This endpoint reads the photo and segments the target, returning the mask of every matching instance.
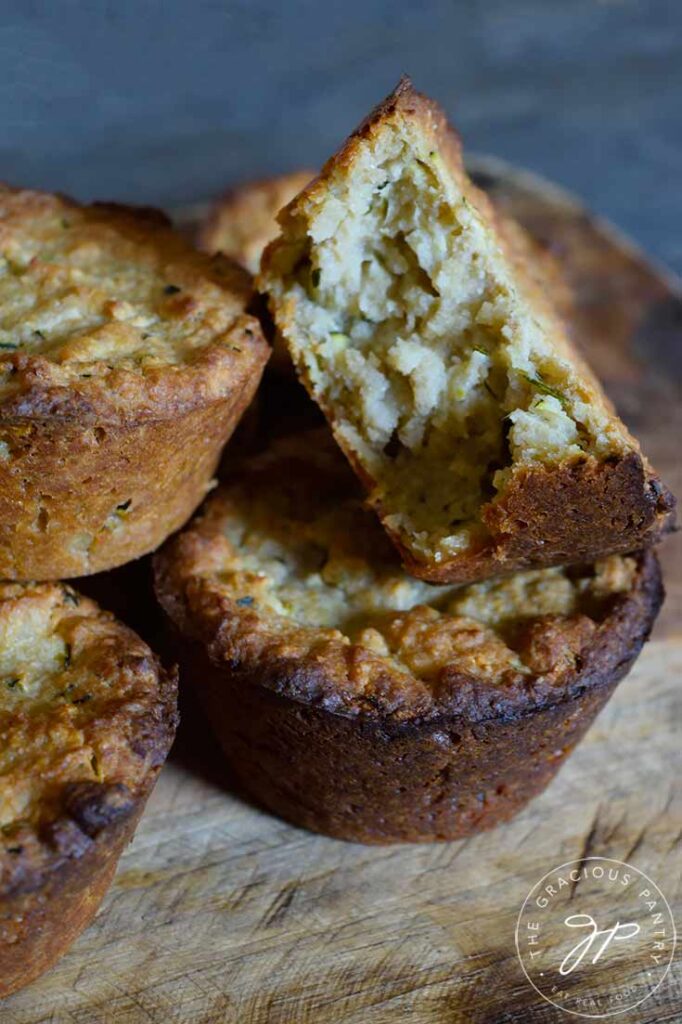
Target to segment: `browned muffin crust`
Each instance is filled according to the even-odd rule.
[[[233,767],[245,787],[258,801],[295,823],[342,838],[374,843],[457,838],[505,821],[546,785],[634,660],[650,630],[663,595],[656,555],[611,556],[593,565],[538,570],[464,587],[434,587],[406,575],[373,515],[364,510],[356,482],[324,431],[281,441],[209,499],[200,516],[155,557],[157,595],[180,635],[184,672],[198,690]]]
[[[251,297],[250,276],[225,258],[201,255],[174,232],[161,214],[101,204],[84,207],[62,197],[0,187],[0,578],[39,579],[83,575],[107,569],[148,552],[185,521],[206,493],[221,449],[254,392],[269,352],[257,320],[245,312]]]
[[[315,172],[308,170],[297,170],[276,177],[246,182],[228,191],[212,205],[197,232],[197,241],[200,248],[210,253],[221,252],[235,260],[253,274],[258,273],[262,253],[268,243],[277,237],[279,230],[277,215],[315,176]]]
[[[655,542],[671,525],[674,502],[575,350],[519,235],[470,182],[463,168],[459,142],[440,108],[403,81],[326,163],[320,175],[280,214],[281,236],[266,249],[258,285],[267,296],[277,329],[287,343],[299,375],[328,418],[336,438],[366,488],[370,500],[411,573],[432,582],[467,582],[533,566],[586,562],[609,553],[631,551]]]
[[[0,585],[0,998],[22,987],[49,968],[90,922],[113,876],[120,853],[130,839],[171,744],[177,721],[175,676],[166,674],[149,648],[133,632],[66,585],[4,583]]]

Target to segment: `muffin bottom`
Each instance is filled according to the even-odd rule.
[[[143,794],[136,796],[134,805],[122,820],[113,823],[88,842],[87,836],[80,837],[86,848],[79,856],[77,849],[51,872],[47,881],[37,887],[18,892],[0,901],[0,999],[27,985],[53,966],[87,927],[95,916],[114,876],[120,856],[132,838],[154,783],[155,778]],[[60,836],[54,836],[57,843],[71,841],[70,831],[65,826]]]
[[[84,425],[75,420],[35,420],[0,422],[0,442],[10,455],[0,461],[0,578],[19,580],[66,579],[108,570],[154,550],[170,534],[183,525],[207,493],[222,450],[252,396],[258,381],[245,382],[240,394],[163,420],[110,426],[105,423]]]

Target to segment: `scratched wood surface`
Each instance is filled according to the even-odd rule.
[[[669,597],[651,643],[584,741],[545,793],[511,823],[489,834],[445,845],[370,848],[329,840],[289,826],[251,806],[231,784],[208,728],[188,694],[183,695],[184,720],[175,748],[95,922],[50,973],[0,1005],[1,1024],[361,1024],[428,1022],[447,1024],[545,1024],[572,1019],[539,998],[524,977],[515,953],[514,929],[527,890],[554,866],[582,856],[603,855],[633,863],[658,882],[680,919],[680,678],[682,674],[682,545],[677,537],[666,542],[662,551]],[[621,411],[672,488],[682,494],[681,308],[675,284],[656,272],[608,228],[593,221],[565,194],[492,161],[477,162],[480,182],[561,259],[579,300],[575,316],[582,344]],[[682,977],[675,967],[657,993],[637,1009],[616,1018],[625,1024],[682,1021]],[[115,606],[127,605],[125,570],[107,599]],[[139,623],[140,593],[127,604],[130,616]]]

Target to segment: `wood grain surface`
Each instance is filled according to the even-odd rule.
[[[449,844],[371,848],[330,840],[295,829],[249,805],[232,785],[207,725],[187,694],[183,695],[184,718],[177,744],[94,924],[49,974],[0,1005],[0,1024],[381,1024],[392,1022],[460,1024],[546,1024],[574,1019],[542,1000],[523,976],[515,951],[514,932],[519,911],[529,888],[554,866],[579,857],[602,855],[630,862],[654,878],[680,916],[680,767],[682,548],[679,535],[665,542],[663,556],[669,598],[652,640],[591,731],[548,789],[511,823],[488,834]],[[576,334],[619,409],[672,489],[682,495],[681,312],[679,291],[609,228],[592,220],[571,198],[540,181],[488,160],[475,165],[480,182],[560,258],[577,297]],[[624,1024],[682,1022],[682,976],[675,965],[659,990],[637,1009],[614,1018]],[[155,619],[137,580],[134,599],[125,587],[143,571],[136,567],[98,584],[105,599],[143,628]]]

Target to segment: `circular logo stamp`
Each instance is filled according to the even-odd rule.
[[[560,865],[549,872],[534,885],[523,904],[516,927],[516,946],[521,965],[529,982],[544,999],[559,1009],[583,1018],[603,1018],[626,1012],[648,999],[663,982],[672,961],[676,938],[674,920],[666,898],[653,880],[632,865],[603,857],[589,857]]]

